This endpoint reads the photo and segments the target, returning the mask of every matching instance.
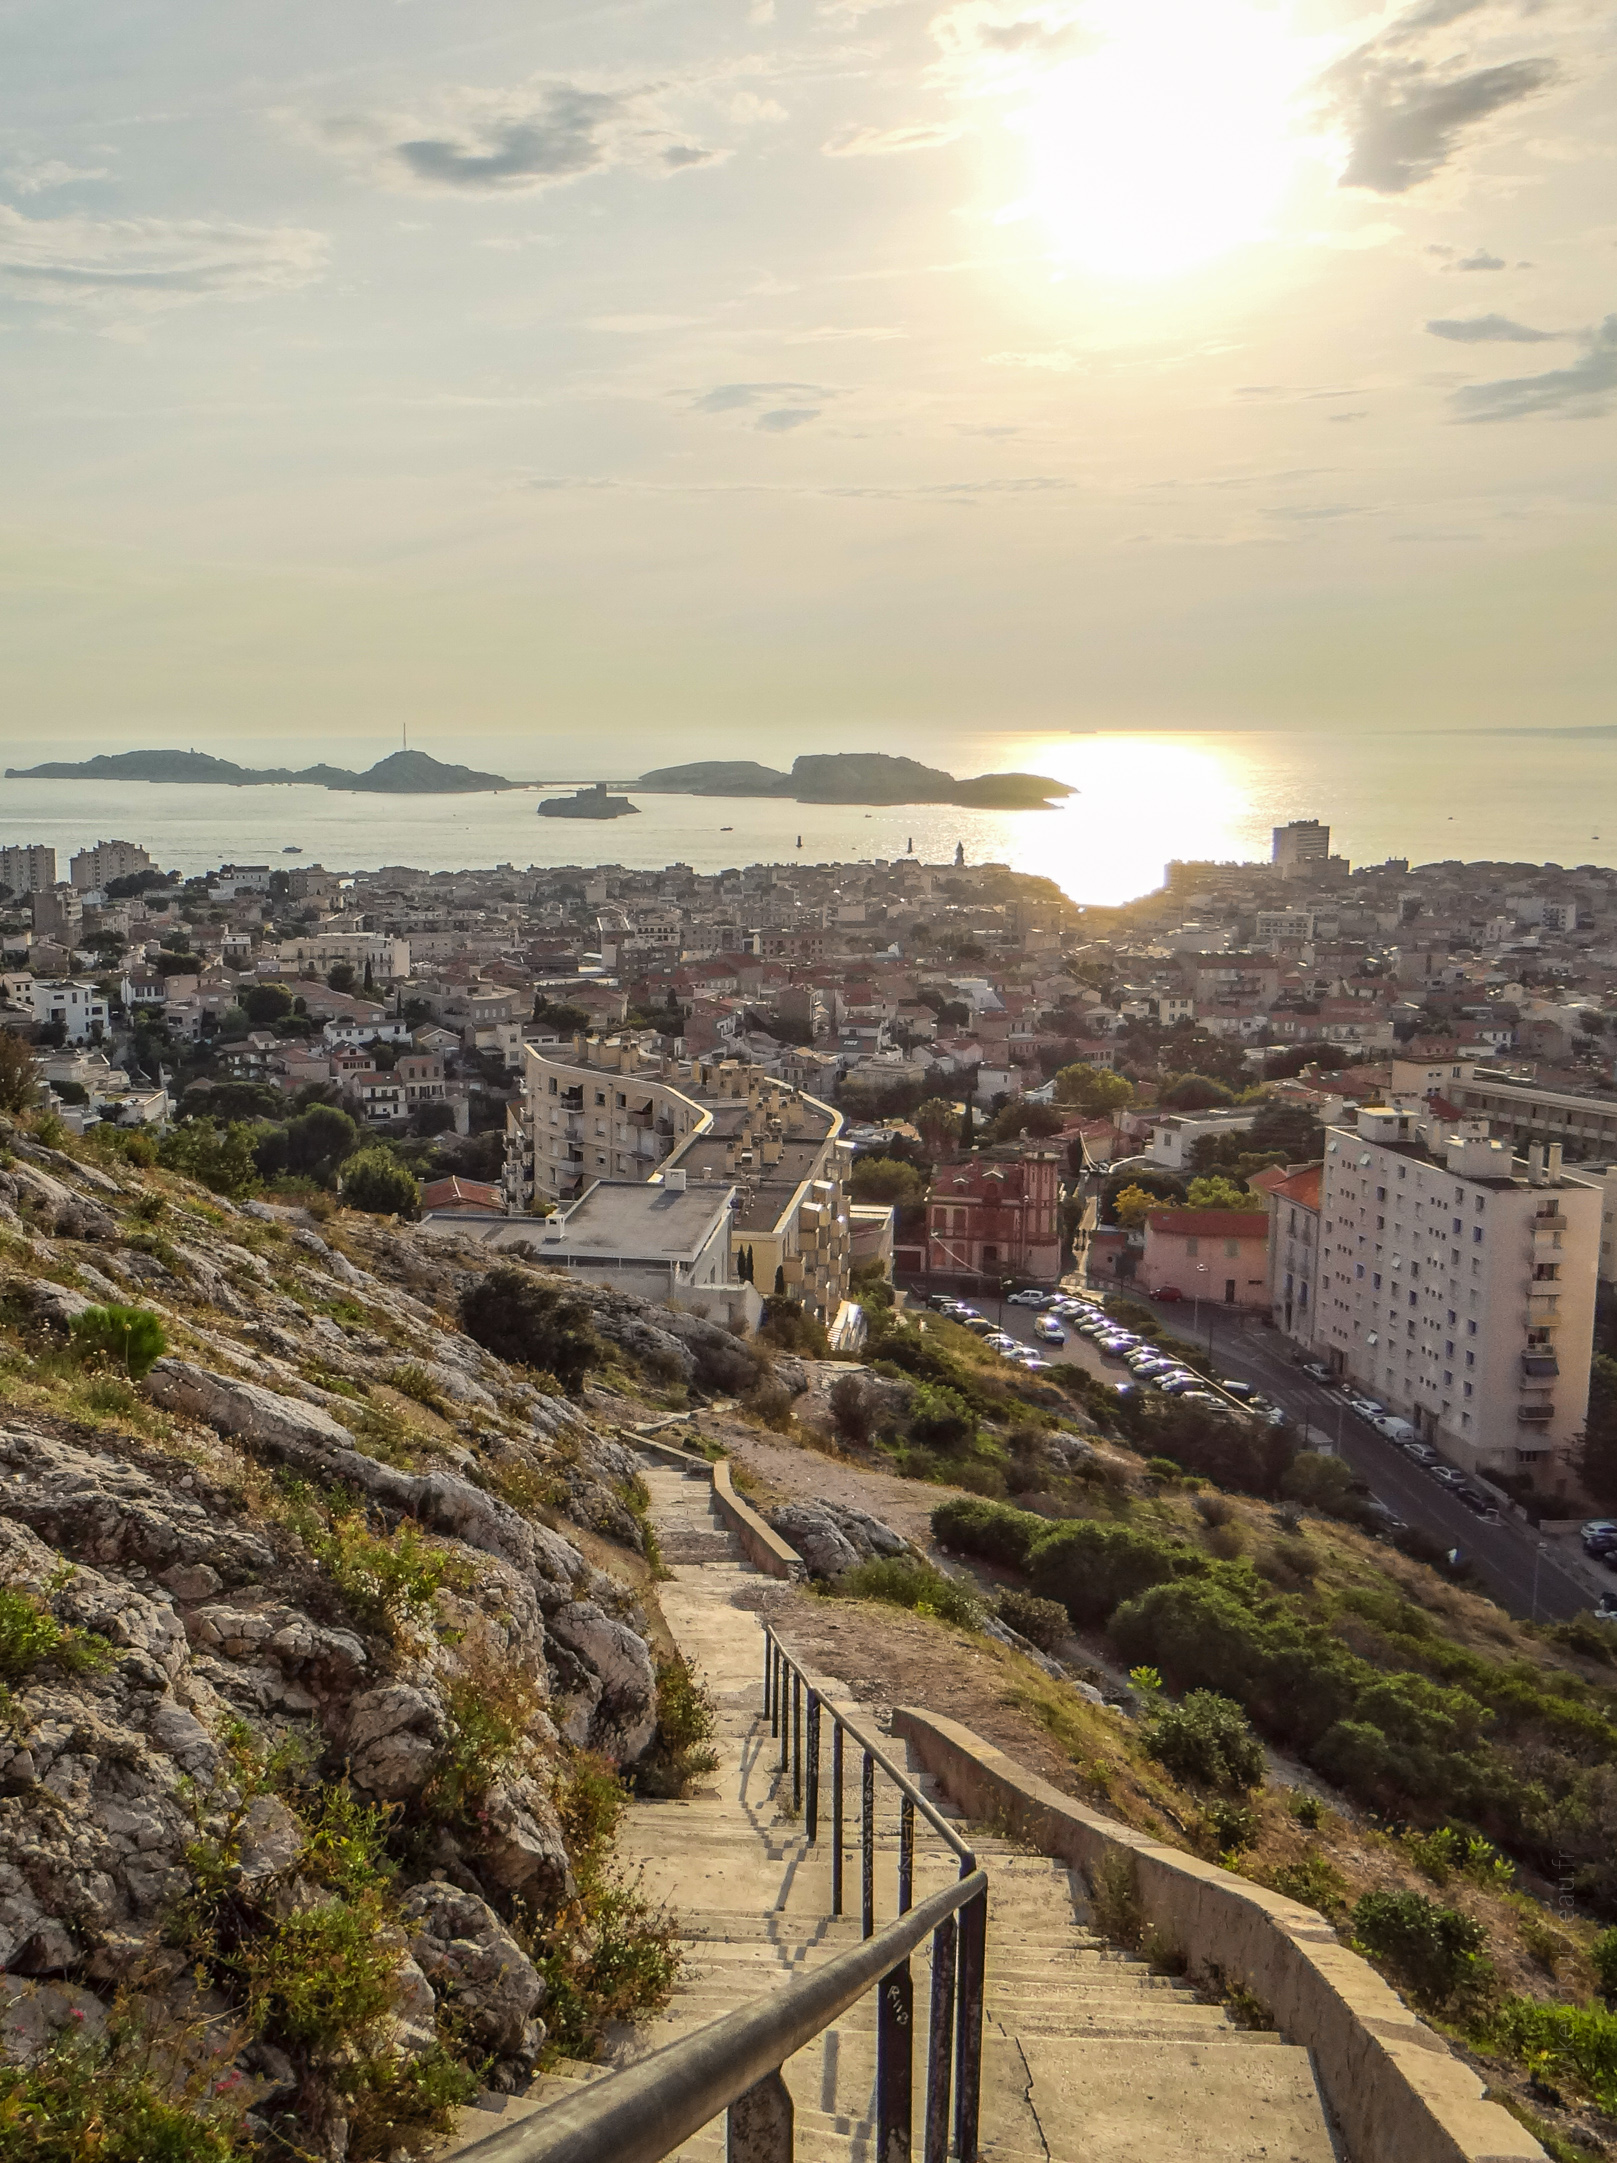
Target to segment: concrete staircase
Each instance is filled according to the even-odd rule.
[[[1085,1885],[1072,1870],[982,1833],[970,1841],[990,1877],[981,2115],[982,2155],[1000,2163],[1339,2163],[1306,2050],[1235,2025],[1222,2009],[1113,1948],[1089,1926]],[[623,1852],[649,1892],[679,1916],[689,1956],[672,2003],[652,2022],[612,2038],[602,2066],[562,2065],[498,2115],[469,2111],[458,2147],[775,1989],[859,1940],[858,1755],[850,1743],[845,1780],[845,1916],[830,1918],[830,1720],[824,1721],[819,1843],[811,1849],[791,1811],[791,1782],[777,1773],[780,1749],[760,1715],[763,1644],[760,1616],[741,1600],[769,1583],[740,1558],[712,1510],[707,1483],[661,1465],[646,1470],[656,1525],[674,1573],[661,1602],[677,1641],[705,1675],[718,1707],[721,1766],[706,1791],[682,1802],[635,1803],[624,1822]],[[874,2163],[874,1999],[869,1995],[783,2068],[796,2108],[797,2153],[804,2163]],[[877,1773],[876,1919],[879,1927],[897,1914],[898,1796]],[[914,1876],[917,1901],[957,1877],[957,1860],[924,1820],[917,1819]],[[915,2151],[919,2155],[924,2118],[924,2041],[929,1991],[927,1951],[912,1956],[916,2024]],[[716,2163],[725,2151],[722,2116],[679,2151],[691,2163]],[[954,1816],[900,1742],[882,1744],[946,1818]]]

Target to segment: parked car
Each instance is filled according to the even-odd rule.
[[[1026,1351],[1019,1362],[1026,1371],[1036,1373],[1054,1371],[1053,1363],[1038,1356],[1030,1351]]]
[[[1302,1364],[1301,1371],[1310,1378],[1327,1385],[1335,1379],[1330,1368],[1321,1361],[1307,1361]]]
[[[1385,1438],[1401,1446],[1416,1439],[1416,1431],[1409,1421],[1389,1414],[1373,1420],[1370,1424]]]
[[[1159,1288],[1151,1292],[1148,1296],[1161,1303],[1173,1303],[1180,1302],[1184,1296],[1181,1290],[1177,1287],[1169,1285]]]
[[[983,1316],[974,1314],[965,1320],[964,1326],[978,1335],[985,1335],[994,1332],[995,1325]]]
[[[1592,1538],[1610,1535],[1617,1538],[1617,1520],[1596,1518],[1585,1522],[1580,1529],[1580,1535],[1586,1545]]]
[[[1430,1474],[1437,1482],[1451,1489],[1462,1487],[1466,1484],[1463,1474],[1453,1467],[1441,1463],[1427,1468]]]
[[[1582,1543],[1586,1553],[1595,1558],[1600,1558],[1617,1547],[1617,1526],[1607,1526],[1583,1530]]]
[[[1047,1315],[1043,1315],[1034,1324],[1035,1333],[1042,1341],[1057,1346],[1064,1346],[1066,1342],[1066,1334],[1059,1322]]]
[[[1201,1377],[1182,1372],[1161,1380],[1159,1385],[1165,1393],[1178,1396],[1200,1388]]]
[[[1407,1523],[1388,1505],[1375,1497],[1363,1506],[1367,1515],[1373,1519],[1380,1528],[1390,1534],[1409,1529]]]
[[[1256,1399],[1257,1393],[1255,1385],[1242,1380],[1229,1378],[1220,1378],[1220,1386],[1229,1396],[1242,1400]]]
[[[1008,1304],[1031,1307],[1042,1307],[1050,1302],[1056,1295],[1033,1288],[1028,1288],[1009,1294]]]

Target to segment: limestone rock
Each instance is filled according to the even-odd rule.
[[[913,1549],[897,1532],[875,1517],[850,1505],[816,1502],[792,1502],[778,1506],[770,1514],[769,1523],[800,1554],[814,1577],[834,1578],[870,1559],[908,1555]]]
[[[544,2041],[544,2025],[535,2017],[546,1996],[544,1981],[487,1902],[438,1878],[417,1885],[401,1904],[412,1958],[434,1992],[452,2008],[476,2042],[500,2056],[531,2062]]]
[[[619,1764],[633,1762],[647,1749],[656,1731],[656,1688],[653,1664],[645,1640],[590,1601],[568,1604],[546,1619],[553,1646],[572,1656],[571,1672],[558,1673],[557,1694],[563,1734],[578,1746],[599,1750]],[[552,1667],[558,1666],[553,1648]]]

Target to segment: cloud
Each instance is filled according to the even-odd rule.
[[[808,424],[819,418],[821,409],[809,407],[788,407],[766,411],[759,416],[756,425],[757,429],[773,433],[786,433]]]
[[[6,169],[6,178],[17,193],[30,195],[85,181],[101,180],[110,177],[107,167],[76,167],[58,159],[22,159]]]
[[[1425,327],[1430,334],[1458,343],[1508,342],[1528,344],[1553,341],[1568,335],[1564,332],[1536,330],[1498,313],[1468,318],[1428,320]]]
[[[934,500],[969,508],[982,497],[1026,497],[1069,491],[1078,484],[1065,476],[1039,475],[904,485],[761,481],[752,482],[654,481],[589,475],[526,475],[525,485],[538,492],[613,492],[671,496],[766,496],[914,502]]]
[[[1451,402],[1461,420],[1474,423],[1497,422],[1547,416],[1569,418],[1594,418],[1609,412],[1617,398],[1617,314],[1612,315],[1588,335],[1585,355],[1571,367],[1533,376],[1465,386],[1454,393]]]
[[[1015,63],[1021,73],[1029,62],[1040,68],[1095,48],[1096,34],[1077,19],[1078,9],[1067,0],[1050,0],[1045,6],[1006,5],[1000,0],[964,0],[935,19],[930,28],[947,62],[998,61],[1003,66]]]
[[[823,155],[834,157],[880,156],[905,154],[942,147],[959,138],[965,131],[962,124],[934,123],[915,123],[888,128],[850,126],[839,131],[822,145]]]
[[[347,115],[324,122],[317,131],[327,147],[349,154],[384,182],[442,193],[492,195],[531,192],[625,163],[673,172],[712,163],[725,153],[690,141],[666,119],[653,92],[592,89],[570,81],[542,80],[509,92],[461,90],[446,93],[430,117],[371,114]]]
[[[1328,70],[1319,86],[1348,140],[1348,156],[1338,184],[1386,195],[1404,194],[1434,176],[1457,153],[1463,139],[1486,120],[1542,92],[1558,77],[1556,65],[1545,57],[1512,57],[1487,66],[1468,66],[1469,55],[1428,57],[1416,50],[1423,39],[1461,17],[1482,13],[1492,0],[1425,0]]]
[[[1454,267],[1461,272],[1481,272],[1498,271],[1505,267],[1504,259],[1494,256],[1485,249],[1480,248],[1471,255],[1460,260]]]
[[[455,133],[395,142],[392,152],[409,175],[426,186],[489,192],[528,188],[575,177],[610,162],[611,154],[604,135],[609,121],[619,116],[618,98],[560,83],[541,94],[529,110],[472,122]]]
[[[151,313],[212,296],[247,298],[303,287],[323,274],[328,249],[324,234],[295,227],[259,228],[211,222],[152,219],[101,220],[83,216],[32,218],[0,205],[0,279],[12,290],[41,302],[68,303]]]
[[[787,381],[769,382],[734,382],[719,385],[693,398],[691,402],[692,410],[715,414],[751,408],[792,395],[826,398],[837,394],[817,385]]]
[[[1368,416],[1367,409],[1360,409],[1346,411],[1326,416],[1327,421],[1334,424],[1352,423],[1365,420]]]

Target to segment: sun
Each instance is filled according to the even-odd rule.
[[[1010,120],[1029,142],[1029,210],[1045,222],[1058,257],[1096,273],[1145,281],[1175,275],[1267,235],[1306,150],[1295,116],[1296,94],[1316,63],[1311,46],[1289,32],[1279,9],[1240,0],[1092,0],[1080,17],[1088,50],[1045,74],[1029,103]]]

